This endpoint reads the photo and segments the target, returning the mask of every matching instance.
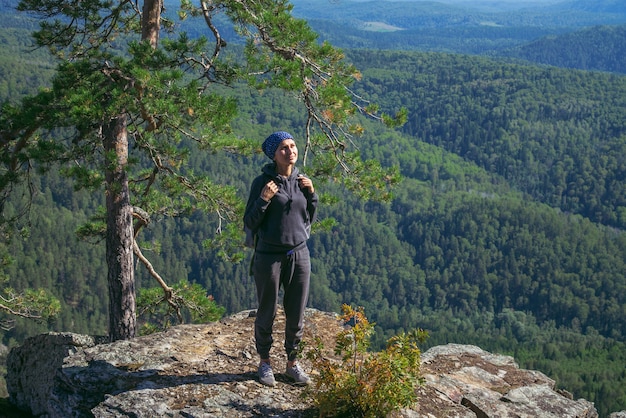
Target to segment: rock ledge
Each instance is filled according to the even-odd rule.
[[[7,363],[7,384],[12,404],[37,416],[52,418],[85,417],[251,417],[262,416],[285,417],[316,417],[317,413],[310,401],[300,396],[303,389],[290,385],[282,373],[286,359],[282,351],[283,316],[280,312],[275,325],[276,341],[272,356],[278,383],[275,388],[264,387],[256,379],[257,359],[254,348],[253,333],[254,311],[244,311],[215,323],[177,326],[164,332],[108,344],[99,344],[98,338],[68,333],[49,333],[30,338],[10,352]],[[461,417],[500,418],[512,417],[597,418],[598,414],[593,404],[583,399],[575,400],[566,392],[555,390],[555,382],[541,372],[520,369],[512,357],[493,354],[474,346],[451,344],[431,348],[422,354],[423,373],[427,383],[418,389],[418,403],[413,409],[400,411],[402,417],[447,418]],[[342,327],[334,314],[308,309],[306,316],[305,340],[317,335],[324,340],[327,347],[334,347],[333,338]],[[615,413],[614,418],[625,416]]]

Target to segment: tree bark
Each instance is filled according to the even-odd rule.
[[[106,252],[108,271],[109,301],[109,336],[111,341],[133,338],[136,332],[136,309],[133,252],[133,228],[128,179],[126,169],[128,158],[127,118],[123,115],[119,115],[105,125],[103,131],[103,143],[106,155],[105,177],[106,181],[106,209],[107,215]]]
[[[145,0],[142,12],[142,40],[146,40],[150,42],[151,46],[155,49],[158,44],[160,25],[160,21],[162,6],[162,0]]]

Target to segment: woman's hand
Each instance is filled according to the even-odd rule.
[[[278,187],[274,181],[272,180],[265,185],[261,192],[261,196],[260,197],[268,203],[277,192],[278,191]]]
[[[313,194],[314,192],[314,188],[313,183],[311,179],[305,176],[300,174],[298,177],[299,185],[301,189],[308,189],[309,193]]]

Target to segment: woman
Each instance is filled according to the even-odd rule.
[[[297,351],[303,332],[303,317],[308,298],[311,268],[308,248],[306,242],[309,236],[311,224],[314,220],[318,199],[311,179],[300,174],[295,166],[298,156],[298,150],[292,135],[283,131],[278,131],[266,138],[262,145],[262,150],[273,162],[264,166],[261,174],[253,181],[244,216],[244,225],[255,234],[255,252],[251,268],[257,289],[258,307],[255,323],[255,333],[256,349],[260,357],[259,370],[259,380],[263,385],[274,386],[275,380],[270,361],[270,349],[273,341],[272,328],[277,309],[279,289],[283,286],[284,294],[283,303],[286,320],[284,345],[287,355],[286,373],[297,385],[306,385],[311,381],[296,361]]]

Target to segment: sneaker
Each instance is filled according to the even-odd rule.
[[[264,385],[273,387],[276,383],[274,375],[270,363],[263,362],[259,365],[258,372],[259,382]]]
[[[297,362],[293,367],[287,366],[286,370],[286,374],[295,381],[295,385],[308,385],[310,382],[310,378],[299,365]]]

